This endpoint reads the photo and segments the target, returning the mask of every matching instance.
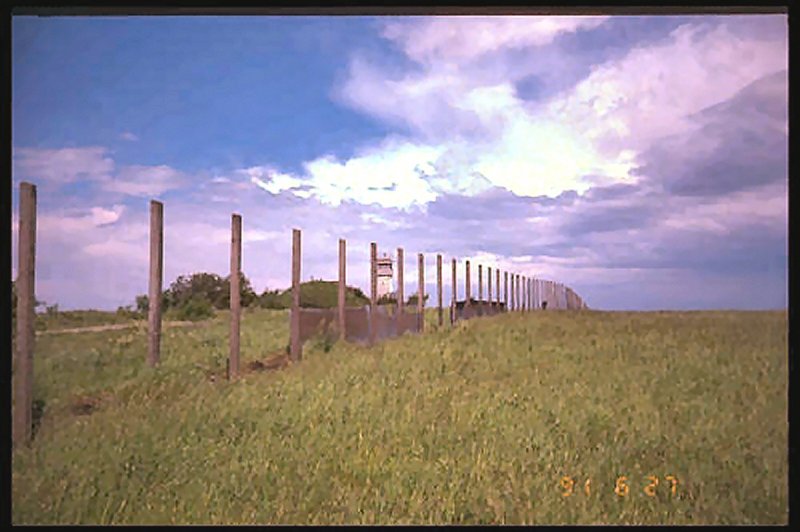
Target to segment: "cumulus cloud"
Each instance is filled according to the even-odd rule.
[[[788,78],[786,70],[760,78],[743,89],[731,99],[691,115],[692,127],[685,132],[666,137],[642,154],[642,167],[636,171],[651,180],[661,182],[673,193],[683,195],[719,195],[786,179],[788,168]]]
[[[181,172],[165,165],[153,166],[134,165],[122,167],[113,178],[105,179],[102,186],[106,191],[122,193],[133,196],[158,196],[167,191],[182,187],[187,181],[186,176]]]
[[[82,180],[99,180],[106,179],[114,172],[114,162],[106,148],[93,146],[89,147],[50,149],[25,147],[13,148],[13,171],[15,179],[28,179],[36,182],[43,181],[59,184],[70,183]]]
[[[420,62],[440,62],[469,60],[498,50],[547,45],[559,34],[596,27],[606,21],[610,17],[600,16],[495,16],[489,17],[467,16],[441,16],[420,18],[412,17],[408,20],[390,22],[384,27],[383,36],[399,45],[410,59]]]
[[[139,140],[138,136],[131,132],[126,131],[120,134],[120,138],[123,140],[129,141],[131,142],[135,142]]]
[[[403,52],[410,63],[399,70],[354,55],[336,100],[400,130],[377,143],[363,145],[347,158],[324,152],[291,172],[268,161],[206,178],[165,204],[165,281],[200,270],[228,275],[231,211],[243,214],[243,269],[258,290],[289,286],[292,228],[303,230],[303,278],[337,278],[337,238],[348,241],[348,275],[352,285],[368,289],[369,242],[376,241],[380,252],[405,247],[407,294],[415,290],[416,252],[425,253],[427,291],[435,290],[435,253],[444,254],[446,279],[452,257],[459,258],[459,279],[463,279],[463,261],[527,275],[560,280],[574,287],[591,305],[604,308],[685,308],[722,305],[756,308],[786,305],[786,172],[787,99],[785,35],[754,29],[743,19],[699,18],[657,38],[607,56],[584,73],[569,72],[578,84],[540,98],[520,95],[518,79],[529,74],[560,76],[558,58],[564,56],[563,40],[603,29],[602,20],[552,19],[547,22],[453,18],[389,21],[382,34]],[[191,177],[169,166],[116,166],[103,148],[68,148],[74,151],[15,149],[15,177],[39,171],[58,184],[87,180],[102,192],[121,194],[124,200],[93,201],[80,210],[40,216],[42,298],[102,301],[101,305],[127,304],[146,290],[148,210],[140,199],[190,184]],[[93,280],[79,290],[69,283],[75,277]],[[521,56],[527,57],[519,72],[510,73]]]
[[[632,50],[622,58],[602,64],[564,96],[554,99],[549,105],[550,109],[592,141],[602,151],[617,153],[624,148],[639,152],[647,147],[656,139],[692,128],[688,116],[703,109],[727,100],[748,84],[764,76],[787,68],[787,36],[778,34],[775,39],[767,40],[731,28],[723,22],[714,26],[702,22],[680,25],[662,42]]]

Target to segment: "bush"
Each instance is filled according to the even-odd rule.
[[[409,307],[413,307],[417,305],[418,296],[417,294],[413,294],[407,299],[406,306]],[[426,304],[429,298],[429,294],[425,294],[423,298],[423,302]]]
[[[183,321],[197,321],[213,317],[215,314],[215,308],[209,300],[200,296],[196,296],[185,302],[175,309],[174,315],[176,319]]]
[[[258,298],[258,305],[263,308],[270,309],[285,309],[290,307],[290,292],[281,293],[278,289],[274,290],[265,290]]]
[[[395,296],[391,295],[382,295],[376,302],[377,305],[386,305],[390,304],[393,305],[397,304],[397,300]]]
[[[147,317],[147,312],[146,308],[143,312],[135,309],[130,305],[126,306],[119,306],[116,312],[117,315],[128,319],[141,319]]]

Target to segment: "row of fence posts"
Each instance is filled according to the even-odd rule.
[[[23,181],[20,185],[17,298],[15,367],[13,377],[14,398],[12,440],[15,445],[30,442],[32,435],[32,409],[35,306],[36,186]],[[150,251],[148,298],[148,343],[147,364],[152,367],[159,366],[162,329],[163,247],[163,202],[150,200]],[[230,317],[229,356],[227,363],[227,377],[232,380],[239,376],[240,326],[241,313],[240,290],[240,278],[242,259],[242,216],[234,213],[231,220],[230,289]],[[294,228],[292,243],[292,280],[290,330],[290,359],[300,361],[302,354],[299,322],[301,265],[301,231]],[[509,278],[511,282],[511,300],[506,310],[525,310],[533,308],[534,280],[504,271],[503,303],[509,301]],[[346,241],[339,239],[338,321],[340,338],[345,338],[346,262]],[[424,288],[424,256],[419,252],[417,308],[419,332],[423,332],[425,299]],[[375,312],[377,305],[377,243],[371,244],[371,279],[370,310]],[[442,275],[442,257],[440,253],[436,258],[438,325],[443,326]],[[400,313],[404,308],[403,248],[397,248],[398,267],[397,308]],[[456,320],[457,282],[457,261],[452,258],[452,297],[450,317],[451,326]],[[471,305],[470,262],[466,260],[466,305]],[[570,290],[568,296],[576,308],[587,308],[578,295]],[[478,281],[479,300],[483,300],[483,284],[482,265],[478,265]],[[500,305],[500,270],[495,270],[496,303]],[[489,302],[492,297],[491,268],[487,268]],[[374,327],[369,340],[374,343]],[[522,300],[520,292],[521,285],[523,289]]]
[[[299,229],[293,229],[292,264],[292,300],[290,324],[290,356],[293,361],[299,361],[302,356],[302,343],[300,325],[301,233]],[[536,290],[539,280],[518,274],[503,272],[503,305],[505,310],[526,312],[539,307]],[[346,241],[339,238],[338,310],[336,316],[339,339],[344,339],[347,333],[346,324]],[[417,327],[419,332],[424,331],[425,291],[424,254],[418,253]],[[563,292],[567,296],[556,306],[566,308],[586,308],[581,300],[571,289],[560,284],[547,283],[548,291],[543,297],[552,298]],[[377,309],[377,243],[371,242],[370,247],[370,312],[373,316]],[[404,312],[404,251],[402,247],[397,247],[397,268],[396,309],[399,316]],[[436,254],[437,310],[438,326],[443,327],[443,307],[442,255]],[[457,317],[457,262],[455,257],[452,261],[452,296],[450,308],[450,325],[454,324]],[[472,304],[470,260],[465,260],[465,305],[469,308]],[[478,304],[483,304],[483,265],[478,265]],[[492,304],[492,268],[487,267],[487,277],[488,303]],[[500,270],[495,268],[496,284],[496,304],[500,306]],[[369,344],[375,344],[375,327],[369,327]]]

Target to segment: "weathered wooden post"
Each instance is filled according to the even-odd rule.
[[[418,253],[418,299],[417,304],[419,316],[419,333],[423,332],[424,328],[424,306],[425,308],[424,299],[424,257],[422,253]]]
[[[148,296],[148,355],[147,362],[152,368],[160,363],[160,344],[162,324],[161,322],[162,308],[163,252],[163,203],[151,199],[150,206],[150,262]]]
[[[346,336],[346,255],[346,243],[345,239],[339,239],[339,269],[338,292],[338,316],[339,334],[340,340],[345,340]]]
[[[533,310],[533,306],[532,283],[533,285],[532,279],[528,279],[528,306],[529,310]]]
[[[441,254],[437,254],[437,296],[438,318],[438,325],[440,329],[443,325],[443,304],[442,281],[442,258]]]
[[[516,310],[515,289],[515,280],[516,274],[512,273],[510,276],[510,298],[511,303],[510,306],[510,310],[514,311]]]
[[[470,300],[471,298],[471,291],[470,266],[470,262],[468,259],[465,263],[465,306],[469,307],[471,304]]]
[[[496,301],[498,305],[498,311],[501,300],[500,299],[500,270],[496,268]]]
[[[456,259],[452,259],[452,286],[451,309],[451,326],[455,323],[457,304],[457,268]]]
[[[404,311],[404,255],[403,248],[399,247],[397,249],[397,266],[398,270],[397,291],[397,301],[398,315],[401,315]]]
[[[370,245],[370,315],[369,340],[371,346],[375,343],[376,335],[376,328],[375,324],[377,319],[376,313],[377,309],[377,244],[373,241]]]
[[[302,356],[302,352],[300,340],[300,291],[301,269],[301,231],[298,229],[293,229],[292,258],[292,297],[290,335],[290,357],[293,362],[299,362]]]
[[[510,310],[509,306],[508,297],[508,272],[504,270],[503,274],[504,282],[504,291],[503,302],[505,306],[506,311]]]
[[[492,303],[492,272],[491,267],[487,267],[487,299],[488,305],[491,311]]]
[[[240,327],[241,307],[240,296],[241,292],[240,285],[241,259],[242,251],[241,247],[242,219],[240,214],[232,214],[232,227],[229,284],[230,324],[230,335],[229,342],[230,346],[229,361],[229,379],[234,379],[238,377],[239,371],[240,339]]]
[[[520,311],[522,310],[521,287],[521,275],[517,273],[516,278],[515,286],[516,292],[517,310]]]
[[[522,308],[523,312],[528,312],[528,279],[525,275],[522,278]]]
[[[522,276],[522,309],[525,313],[528,309],[528,293],[527,289],[528,285],[528,280],[526,276]]]
[[[17,298],[16,319],[16,359],[13,374],[14,399],[13,416],[13,445],[17,447],[28,445],[32,438],[33,412],[33,362],[35,338],[35,259],[36,237],[36,186],[27,182],[21,182],[20,187],[18,236],[18,273],[16,287]]]
[[[479,306],[482,306],[483,300],[483,283],[482,266],[480,263],[478,266],[478,300]]]

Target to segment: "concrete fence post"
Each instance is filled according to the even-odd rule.
[[[398,314],[402,314],[404,311],[405,302],[404,301],[404,253],[403,248],[399,247],[397,249],[397,265],[398,269],[397,290],[397,302]]]
[[[492,302],[492,272],[491,267],[487,267],[487,301],[491,309]]]
[[[418,299],[417,304],[419,316],[419,331],[421,334],[424,330],[424,323],[425,319],[424,312],[425,305],[424,298],[424,257],[422,253],[418,253]]]
[[[457,266],[456,259],[452,259],[452,284],[451,307],[451,325],[455,323],[457,307]]]
[[[292,301],[291,314],[290,337],[290,357],[293,362],[299,362],[302,356],[302,352],[300,340],[300,291],[301,269],[301,231],[298,229],[293,229],[292,252]]]
[[[339,269],[338,292],[338,314],[339,334],[340,340],[345,340],[346,336],[346,255],[346,243],[345,239],[339,239]]]
[[[229,341],[230,345],[229,362],[229,379],[234,379],[238,377],[239,371],[241,303],[240,298],[241,291],[240,282],[242,247],[242,217],[238,214],[232,214],[232,224],[229,289],[230,321],[230,336]]]
[[[522,294],[523,308],[523,312],[527,312],[529,310],[528,293],[528,278],[525,276],[523,276],[522,283]]]
[[[148,355],[147,362],[152,368],[160,363],[160,344],[161,334],[163,265],[163,203],[151,199],[150,206],[150,262],[148,296]]]
[[[470,262],[468,259],[465,264],[465,306],[472,306],[470,301],[471,297],[471,289],[470,266]]]
[[[529,279],[528,287],[529,301],[529,310],[533,310],[534,306],[533,299],[533,278]]]
[[[443,325],[443,298],[442,275],[442,255],[437,253],[437,259],[436,263],[437,267],[437,298],[438,320],[438,325],[440,329]]]
[[[371,242],[370,247],[370,314],[369,341],[370,345],[374,345],[376,338],[376,329],[375,325],[377,306],[377,245],[375,242]]]
[[[17,300],[16,317],[16,356],[13,378],[14,396],[12,438],[13,445],[19,447],[28,445],[32,440],[33,417],[33,364],[35,337],[35,271],[36,227],[36,185],[23,181],[20,185],[18,235],[18,273],[16,285]]]
[[[503,274],[504,282],[504,291],[503,302],[505,306],[506,311],[510,310],[508,298],[508,272],[504,270]]]
[[[511,306],[511,310],[514,311],[516,310],[515,287],[516,274],[512,273],[510,276],[510,288]]]
[[[496,268],[495,270],[496,278],[496,301],[499,308],[500,302],[501,304],[500,293],[500,270]]]
[[[482,306],[483,300],[483,282],[482,265],[478,264],[478,301],[480,306]]]

